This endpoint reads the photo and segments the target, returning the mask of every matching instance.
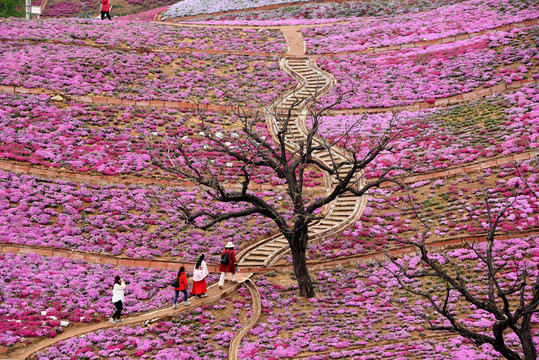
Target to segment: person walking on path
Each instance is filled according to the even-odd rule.
[[[233,243],[229,241],[226,245],[222,253],[221,258],[220,271],[221,273],[219,283],[219,288],[223,288],[226,276],[227,273],[231,273],[231,279],[234,283],[237,280],[235,275],[236,271],[236,259],[235,254],[234,247]]]
[[[108,17],[109,20],[111,20],[110,11],[110,7],[109,0],[101,0],[102,4],[101,13],[101,20],[104,20],[105,16]]]
[[[118,323],[124,321],[120,319],[123,308],[123,304],[125,301],[125,297],[124,292],[126,285],[125,281],[121,277],[117,275],[114,282],[113,291],[112,301],[115,306],[116,311],[110,320],[113,323]]]
[[[175,288],[174,287],[175,292],[174,303],[173,308],[176,309],[177,307],[177,302],[179,295],[180,291],[183,293],[184,297],[184,305],[187,306],[191,304],[188,300],[188,295],[187,290],[189,285],[187,279],[185,271],[185,267],[181,266],[178,272],[179,286]]]
[[[206,294],[207,290],[207,286],[205,278],[209,273],[206,263],[204,260],[204,254],[201,254],[195,265],[193,273],[193,288],[192,293],[199,298],[208,296]]]

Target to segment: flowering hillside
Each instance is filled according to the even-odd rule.
[[[368,359],[503,360],[504,349],[453,330],[465,327],[486,339],[533,298],[539,258],[539,8],[535,0],[369,0],[365,1],[257,0],[214,1],[204,0],[112,0],[114,21],[61,19],[82,11],[76,0],[49,0],[42,20],[0,19],[0,358],[75,359]],[[293,227],[310,218],[305,258],[315,292],[313,298],[299,298],[297,270],[283,224],[275,225],[279,215]],[[539,313],[535,311],[502,331],[507,347],[521,360],[529,347],[539,348]],[[366,188],[363,196],[341,195],[312,214],[303,209],[344,184],[342,176],[352,158],[363,164],[354,191],[384,175],[396,177]],[[312,163],[291,174],[279,172],[267,156],[293,164],[307,143],[314,124],[317,150],[305,157]],[[218,283],[221,251],[231,241],[236,251],[239,282]],[[112,323],[112,281],[117,274],[127,280],[122,324]],[[203,253],[210,269],[205,298],[192,296],[194,263]],[[189,303],[172,307],[172,282],[181,266],[187,267]],[[425,254],[457,281],[437,276]],[[303,178],[301,187],[292,190],[284,185],[294,176]],[[524,321],[529,321],[529,338],[517,337]],[[95,17],[101,2],[85,0]],[[373,148],[390,138],[389,145],[373,156]],[[259,199],[248,209],[240,196]],[[482,304],[505,309],[502,317]],[[205,177],[198,186],[187,172]],[[312,115],[324,106],[330,106],[320,117]],[[228,217],[229,212],[241,210],[244,216]],[[233,191],[234,198],[223,197],[224,191]],[[291,117],[285,130],[282,118]],[[464,295],[454,283],[465,286]]]

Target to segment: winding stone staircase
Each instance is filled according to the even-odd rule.
[[[281,61],[281,68],[288,73],[296,78],[298,86],[284,94],[282,98],[275,102],[268,112],[267,116],[268,124],[272,134],[276,134],[279,124],[274,114],[286,114],[290,109],[293,118],[289,124],[290,128],[290,135],[286,138],[290,140],[288,145],[292,151],[298,140],[306,139],[307,129],[306,120],[309,106],[321,96],[329,91],[335,82],[332,76],[322,71],[308,57],[288,57]],[[311,223],[309,234],[310,241],[316,240],[337,234],[354,223],[361,215],[365,205],[366,197],[359,198],[352,194],[345,194],[340,196],[332,203],[323,210],[324,219]],[[289,248],[287,240],[279,234],[248,247],[238,254],[240,267],[272,267],[279,259]],[[344,149],[332,148],[332,154],[326,151],[319,151],[314,154],[316,158],[331,167],[332,155],[338,161],[345,158]],[[326,175],[326,188],[331,189],[337,180]],[[345,166],[342,171],[349,170]]]

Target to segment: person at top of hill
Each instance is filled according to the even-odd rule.
[[[101,20],[104,20],[105,16],[108,17],[109,20],[111,20],[110,11],[110,7],[109,0],[101,0],[102,4],[101,13]]]
[[[235,275],[236,271],[236,259],[235,254],[234,247],[233,243],[229,241],[226,245],[222,253],[221,258],[220,271],[221,273],[219,283],[219,287],[223,289],[224,282],[226,277],[226,273],[231,273],[231,279],[234,283],[237,280]]]

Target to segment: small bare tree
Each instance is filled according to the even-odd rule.
[[[429,252],[427,241],[430,230],[429,222],[410,198],[408,204],[424,227],[418,241],[402,241],[419,251],[421,261],[420,266],[412,269],[406,261],[399,260],[386,254],[395,267],[385,267],[397,280],[403,289],[428,300],[434,311],[449,322],[442,325],[435,324],[424,314],[429,324],[428,330],[453,332],[471,340],[477,345],[489,344],[504,357],[511,360],[522,360],[518,350],[506,340],[509,331],[518,336],[524,360],[537,360],[537,352],[532,339],[532,326],[531,322],[533,314],[539,312],[539,265],[525,259],[505,260],[494,251],[495,235],[500,222],[516,200],[516,196],[498,209],[494,209],[487,193],[483,188],[483,200],[486,217],[485,221],[481,221],[467,209],[470,218],[477,222],[486,232],[484,244],[466,243],[467,248],[474,252],[478,261],[484,265],[486,282],[485,292],[477,292],[477,285],[461,267],[460,263],[451,259],[442,252]],[[482,331],[461,321],[461,317],[466,317],[466,313],[471,305],[488,313],[495,319],[492,323],[490,332]],[[411,285],[411,281],[418,280],[423,284],[426,279],[440,279],[445,287],[444,293],[436,295],[424,287]],[[458,301],[461,307],[461,313],[451,304],[455,294],[460,296]],[[506,277],[506,270],[515,270],[516,276],[513,280]],[[536,198],[537,194],[519,173],[520,178]]]
[[[154,149],[153,163],[161,169],[189,180],[198,185],[213,199],[218,202],[239,205],[235,210],[220,212],[214,209],[192,212],[188,203],[180,207],[187,221],[204,230],[224,220],[257,214],[272,220],[287,240],[291,250],[295,275],[298,282],[299,295],[303,297],[314,297],[314,290],[307,267],[306,259],[309,225],[322,217],[318,213],[322,207],[329,204],[342,194],[351,193],[357,196],[364,196],[368,190],[390,180],[391,168],[380,169],[380,175],[365,182],[361,174],[380,154],[390,151],[393,142],[401,132],[396,130],[394,117],[369,148],[360,153],[347,146],[346,150],[338,147],[337,143],[357,129],[359,122],[351,123],[343,133],[343,138],[330,142],[319,136],[320,128],[325,116],[334,107],[341,102],[346,94],[341,95],[334,103],[309,107],[309,123],[305,133],[299,132],[297,126],[297,113],[305,104],[314,103],[318,94],[312,94],[309,98],[296,98],[293,104],[286,106],[277,106],[265,114],[237,102],[231,109],[234,118],[241,125],[239,129],[223,132],[217,131],[206,120],[206,114],[199,110],[201,136],[207,141],[208,149],[213,155],[225,160],[235,171],[235,176],[222,176],[225,168],[217,166],[187,144],[186,139],[170,136],[158,140],[154,139],[150,145]],[[291,210],[268,201],[254,191],[253,181],[263,170],[282,182],[281,186]],[[333,179],[331,187],[323,196],[314,197],[305,190],[305,171],[314,167],[324,171]],[[265,124],[269,115],[274,129],[272,138],[263,135],[261,124]],[[328,155],[323,162],[319,156],[324,153]]]

